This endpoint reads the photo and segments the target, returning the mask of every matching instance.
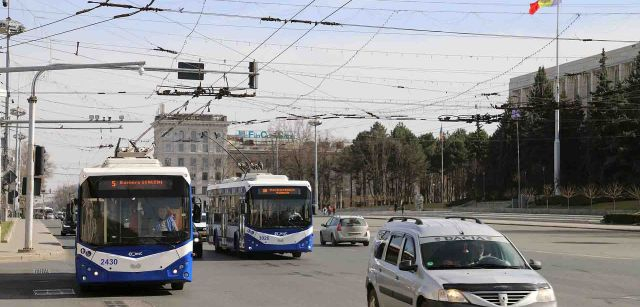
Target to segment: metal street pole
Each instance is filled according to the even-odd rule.
[[[560,195],[559,187],[560,183],[560,78],[559,55],[559,25],[560,5],[561,1],[558,1],[557,6],[557,14],[556,43],[556,69],[557,67],[556,76],[556,95],[555,95],[557,107],[555,111],[555,129],[554,152],[554,187],[555,195]]]
[[[53,70],[61,70],[84,69],[92,68],[97,69],[112,69],[124,66],[137,66],[141,69],[145,62],[126,62],[122,63],[83,64],[55,64],[44,66],[28,67],[6,68],[0,71],[37,71],[33,79],[31,89],[31,95],[28,99],[29,105],[29,131],[28,138],[27,181],[27,188],[25,218],[25,245],[21,252],[29,252],[33,250],[32,238],[33,222],[34,190],[34,156],[35,134],[35,116],[37,99],[36,92],[36,86],[38,78],[46,71]]]
[[[521,178],[520,157],[520,148],[519,127],[519,117],[516,122],[517,136],[517,171],[518,191],[518,208],[521,208]]]
[[[8,145],[8,125],[4,125],[4,142],[2,142],[2,147],[0,157],[0,175],[4,175],[5,162],[5,158],[7,153]],[[6,68],[10,67],[10,55],[9,51],[10,41],[10,17],[9,0],[6,3],[7,8],[6,33]],[[4,119],[7,120],[9,113],[10,92],[9,85],[9,73],[5,73],[6,78],[5,83],[6,94],[5,101],[5,108]],[[8,210],[8,202],[4,196],[4,193],[0,190],[1,201],[3,205],[2,219],[6,221]]]
[[[319,203],[318,182],[318,157],[317,134],[317,126],[321,125],[321,122],[317,120],[313,120],[308,123],[314,127],[314,179],[314,206],[319,209]]]
[[[21,180],[20,179],[20,152],[22,137],[20,133],[20,129],[19,124],[16,123],[15,142],[15,169],[14,171],[16,175],[16,186],[15,191],[20,191]],[[11,114],[15,116],[17,121],[19,121],[20,116],[24,115],[27,113],[18,106],[11,110]],[[19,193],[14,199],[14,213],[20,211],[19,200]]]
[[[444,140],[443,127],[441,123],[440,135],[441,145],[441,203],[445,204],[445,192],[444,173]]]

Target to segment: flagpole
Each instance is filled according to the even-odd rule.
[[[555,120],[555,130],[554,153],[554,194],[559,196],[560,192],[559,190],[560,180],[560,78],[559,55],[559,23],[560,9],[561,1],[557,0],[556,31],[556,90],[555,97],[556,101]]]

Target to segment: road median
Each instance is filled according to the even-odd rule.
[[[42,222],[38,220],[34,220],[33,225],[32,250],[27,252],[23,251],[25,239],[25,223],[23,219],[15,220],[12,228],[13,234],[11,239],[6,243],[0,243],[0,263],[33,261],[44,260],[57,260],[65,258],[65,252],[61,245]]]

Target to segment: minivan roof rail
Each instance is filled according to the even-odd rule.
[[[400,216],[398,217],[393,217],[389,218],[388,222],[398,221],[407,222],[408,220],[412,220],[414,221],[416,225],[422,225],[423,223],[421,219],[420,218],[412,217]]]
[[[445,219],[459,219],[463,221],[469,220],[473,220],[478,224],[483,224],[483,223],[480,219],[472,217],[458,216],[446,216]]]

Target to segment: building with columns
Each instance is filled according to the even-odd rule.
[[[172,115],[164,113],[163,106],[152,124],[154,132],[154,155],[164,166],[183,166],[188,168],[192,179],[192,193],[195,197],[199,197],[202,201],[206,201],[206,190],[208,183],[220,180],[225,176],[225,168],[228,157],[224,150],[221,146],[227,147],[226,141],[228,125],[227,117],[223,115],[213,115],[209,114],[197,115],[182,114]],[[218,135],[217,142],[211,139],[215,139]]]
[[[583,104],[592,100],[592,92],[595,91],[600,70],[600,65],[601,53],[592,56],[573,61],[560,65],[560,84],[561,94],[569,100],[580,100]],[[640,43],[605,52],[607,59],[606,64],[608,76],[612,82],[622,82],[629,76],[633,62],[640,52]],[[517,103],[527,103],[527,97],[534,83],[534,79],[537,72],[527,74],[510,79],[509,88],[510,101]],[[556,66],[545,68],[548,79],[552,82],[555,80],[557,71]]]

